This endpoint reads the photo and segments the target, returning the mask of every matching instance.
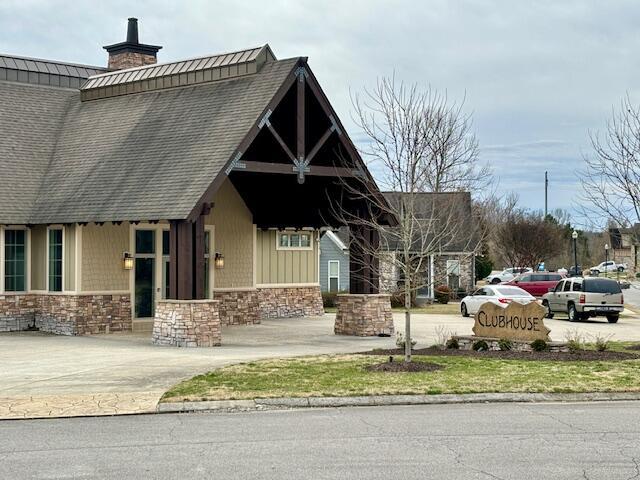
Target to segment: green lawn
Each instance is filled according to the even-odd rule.
[[[640,360],[561,362],[437,356],[414,356],[414,361],[427,361],[442,365],[445,369],[434,372],[404,373],[369,372],[364,369],[368,365],[385,361],[386,356],[339,355],[270,360],[231,366],[192,378],[175,386],[164,395],[162,401],[244,399],[271,397],[343,396],[362,395],[466,393],[497,392],[571,392],[640,391]],[[625,344],[611,345],[616,350],[623,349]]]

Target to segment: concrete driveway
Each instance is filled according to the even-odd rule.
[[[334,314],[316,318],[266,320],[260,325],[225,327],[223,331],[223,347],[189,349],[153,346],[150,342],[150,334],[116,334],[75,337],[67,337],[36,333],[20,333],[0,334],[0,418],[35,417],[131,413],[152,411],[163,392],[181,380],[229,364],[260,359],[318,354],[345,353],[395,346],[395,338],[363,338],[333,335]],[[614,339],[640,341],[640,318],[626,315],[614,326],[602,320],[572,324],[562,319],[546,320],[554,340],[563,340],[566,331],[577,328],[586,334],[614,335]],[[473,320],[453,315],[421,315],[413,315],[413,337],[422,347],[435,343],[439,329],[459,334],[470,334]],[[396,329],[403,332],[404,320],[402,314],[395,314]]]

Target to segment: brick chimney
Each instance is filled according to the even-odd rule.
[[[111,70],[118,70],[158,63],[157,62],[157,52],[162,48],[161,46],[141,44],[138,39],[138,20],[135,18],[128,18],[127,39],[123,42],[102,47],[109,53],[108,68]]]

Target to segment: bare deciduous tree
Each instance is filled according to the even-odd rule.
[[[503,220],[496,233],[496,243],[511,266],[516,267],[531,267],[535,270],[539,264],[551,256],[556,254],[562,245],[562,227],[534,212],[527,212],[523,210],[514,210]]]
[[[411,310],[413,293],[428,286],[434,280],[428,272],[430,258],[443,252],[455,243],[456,249],[474,251],[477,245],[476,223],[467,212],[471,211],[469,196],[445,192],[482,188],[490,183],[488,168],[479,166],[477,155],[477,141],[471,130],[471,118],[463,113],[462,104],[449,104],[446,97],[431,89],[421,90],[415,85],[407,86],[392,79],[382,78],[375,89],[353,99],[356,121],[367,136],[368,144],[363,151],[363,157],[382,188],[394,192],[382,197],[375,186],[366,179],[342,178],[345,194],[352,200],[364,200],[369,212],[357,214],[342,208],[340,199],[333,199],[335,214],[354,231],[365,229],[374,230],[380,237],[380,246],[363,240],[359,234],[352,234],[350,239],[364,257],[375,258],[378,270],[392,269],[399,273],[404,295],[405,323],[405,361],[411,361]],[[386,226],[389,218],[398,219],[395,227]]]
[[[584,157],[585,169],[580,172],[582,188],[580,197],[581,205],[585,218],[590,219],[596,218],[611,221],[618,226],[629,227],[640,222],[640,106],[634,105],[628,95],[622,100],[618,110],[613,110],[604,134],[592,133],[590,137],[593,153]]]

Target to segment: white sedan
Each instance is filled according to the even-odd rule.
[[[494,285],[480,288],[471,295],[464,297],[461,302],[461,313],[463,317],[467,317],[476,313],[482,304],[488,302],[492,302],[505,305],[513,301],[517,301],[520,303],[526,304],[536,300],[535,297],[519,287],[503,285]]]

